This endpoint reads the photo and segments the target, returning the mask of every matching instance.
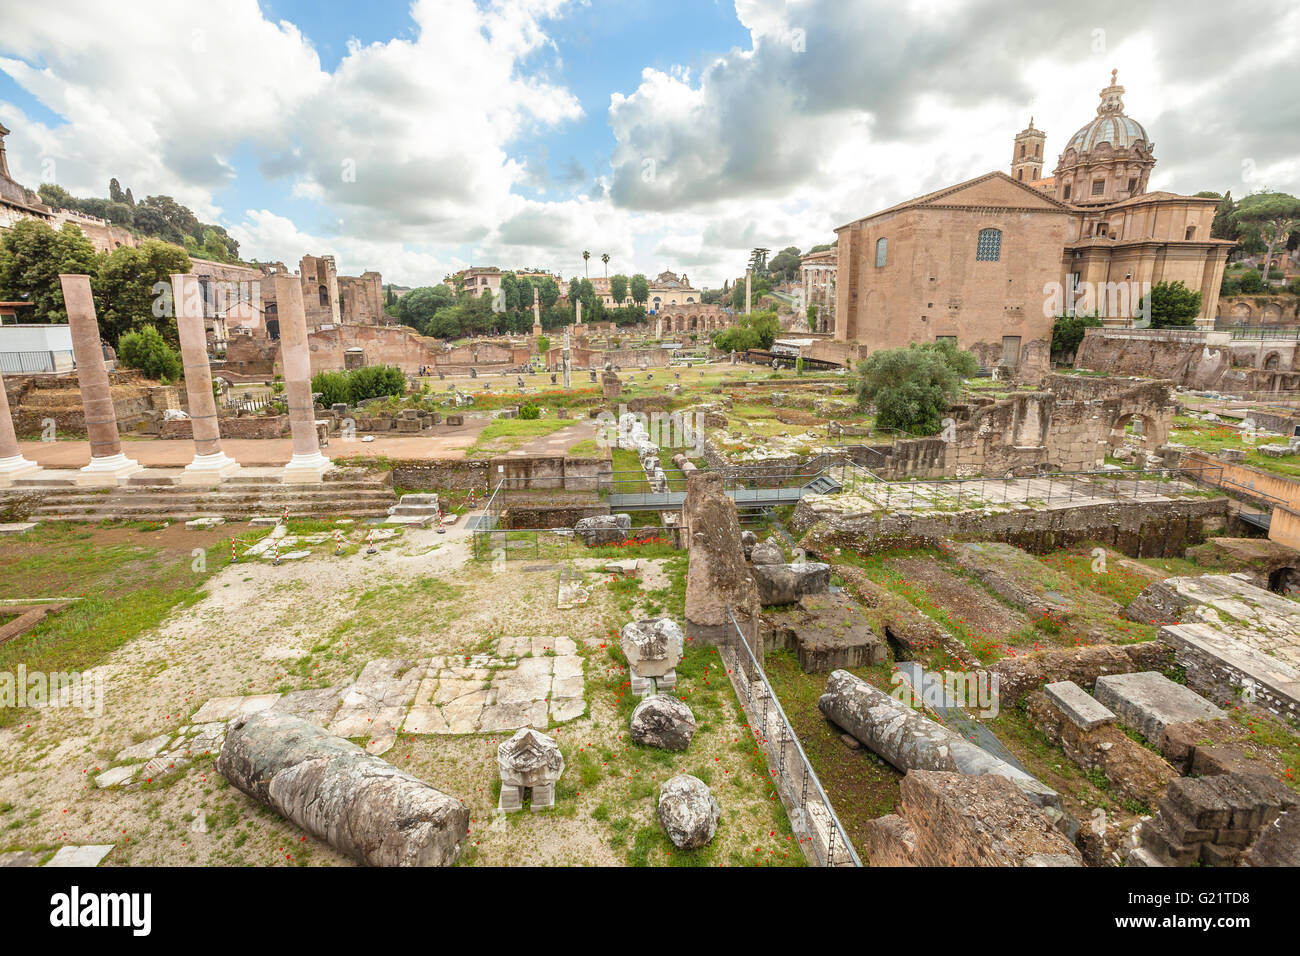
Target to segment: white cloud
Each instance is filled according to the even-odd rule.
[[[1254,0],[1249,15],[1225,17],[1219,4],[1170,0],[1090,0],[1070,14],[1033,0],[736,0],[737,17],[750,33],[750,49],[730,49],[697,65],[643,69],[634,89],[610,92],[606,118],[612,138],[609,167],[589,169],[573,158],[553,177],[536,137],[581,119],[584,108],[563,82],[556,42],[571,0],[415,0],[410,33],[382,43],[352,43],[331,72],[296,26],[266,21],[254,0],[231,0],[217,7],[140,0],[125,11],[87,0],[35,6],[8,1],[0,41],[0,68],[67,123],[49,127],[0,102],[0,119],[13,129],[9,161],[20,181],[40,182],[40,160],[53,158],[59,183],[79,194],[102,194],[109,175],[142,192],[168,193],[231,228],[246,255],[295,263],[304,252],[335,254],[344,272],[378,268],[393,282],[429,282],[466,263],[545,267],[581,275],[581,249],[612,254],[611,271],[688,270],[697,283],[717,284],[740,273],[751,245],[806,247],[831,240],[833,227],[895,202],[1009,164],[1012,135],[1032,116],[1048,136],[1048,168],[1071,133],[1094,115],[1098,92],[1118,66],[1129,113],[1145,125],[1157,145],[1153,189],[1300,189],[1300,109],[1294,67],[1300,48],[1300,8],[1288,0]],[[216,200],[248,148],[264,176],[307,212],[293,222],[270,196],[254,210],[222,213]],[[514,149],[534,140],[535,168]]]

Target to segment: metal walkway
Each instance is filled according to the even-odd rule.
[[[728,489],[724,492],[734,500],[738,507],[758,508],[773,507],[796,503],[807,494],[829,494],[840,490],[840,485],[824,474],[803,486],[782,488]],[[611,511],[659,510],[679,510],[687,497],[685,492],[670,491],[657,493],[610,493],[608,500]]]

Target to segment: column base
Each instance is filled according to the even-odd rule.
[[[0,487],[10,487],[16,478],[30,477],[41,470],[41,466],[26,459],[21,454],[7,458],[0,458]]]
[[[196,455],[193,461],[183,471],[178,480],[179,485],[199,485],[218,484],[220,480],[238,473],[242,467],[238,462],[228,457],[222,452],[209,455]]]
[[[120,452],[116,455],[92,458],[90,463],[78,472],[76,478],[77,485],[82,486],[102,485],[121,481],[144,469],[135,461],[127,458]]]
[[[306,455],[294,454],[291,460],[285,467],[282,473],[282,481],[286,483],[307,483],[320,482],[325,474],[333,467],[333,463],[318,451],[312,454]]]

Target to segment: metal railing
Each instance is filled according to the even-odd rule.
[[[266,408],[273,402],[273,395],[268,392],[229,397],[223,406],[228,409],[232,409],[238,412],[255,412]]]
[[[810,848],[813,860],[820,866],[863,866],[798,738],[734,614],[728,607],[727,614],[735,633],[734,646],[721,647],[724,663],[728,664],[734,686],[756,736],[756,741],[766,752],[778,792],[802,847]]]
[[[1030,504],[1041,506],[1091,499],[1132,500],[1154,492],[1154,486],[1168,486],[1162,493],[1168,497],[1177,497],[1188,492],[1174,487],[1185,476],[1195,483],[1200,473],[1218,471],[1221,475],[1223,468],[1207,467],[1185,467],[1142,470],[1054,472],[1033,476],[918,479],[910,481],[886,481],[859,483],[856,488],[858,494],[889,510],[956,510],[1008,504]]]

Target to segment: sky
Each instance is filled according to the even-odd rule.
[[[1294,1],[1080,0],[1067,6],[1030,0],[421,0],[411,3],[343,0],[60,1],[0,0],[0,108],[11,174],[28,187],[54,181],[78,196],[105,196],[111,176],[136,195],[170,194],[239,239],[241,257],[297,263],[303,254],[334,254],[341,274],[380,270],[386,282],[425,286],[469,265],[548,269],[567,278],[584,273],[583,249],[592,252],[591,273],[616,272],[686,272],[696,287],[717,287],[743,273],[750,248],[830,243],[836,227],[897,202],[1010,165],[1013,137],[1030,119],[1047,134],[1048,170],[1072,133],[1092,119],[1111,70],[1118,69],[1128,115],[1145,125],[1157,159],[1150,190],[1300,193],[1300,5]]]

